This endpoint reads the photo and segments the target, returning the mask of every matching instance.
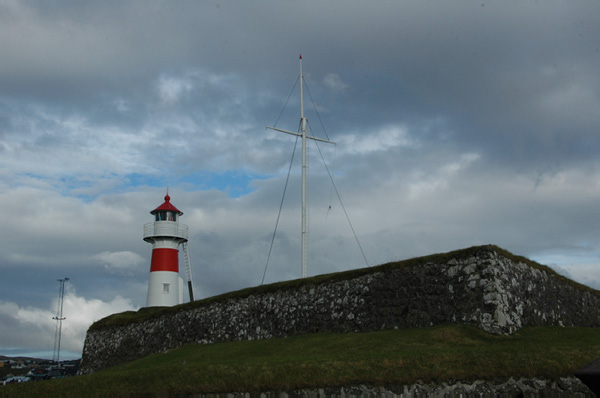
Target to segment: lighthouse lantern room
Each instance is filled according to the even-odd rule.
[[[179,274],[179,245],[184,245],[184,251],[188,238],[188,226],[179,223],[179,218],[183,213],[170,203],[170,197],[168,193],[164,198],[165,202],[150,212],[155,218],[154,222],[144,225],[144,241],[152,243],[152,253],[147,301],[147,306],[172,306],[183,303],[183,280]]]

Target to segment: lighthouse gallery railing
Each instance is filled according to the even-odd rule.
[[[175,222],[169,221],[159,221],[157,222],[148,223],[144,225],[144,239],[148,237],[166,236],[177,237],[182,238],[188,240],[188,226],[184,224],[179,224]]]

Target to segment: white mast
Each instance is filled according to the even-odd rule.
[[[334,142],[307,135],[306,128],[306,123],[307,119],[304,117],[303,94],[302,54],[299,58],[300,72],[299,78],[300,86],[300,112],[301,116],[300,123],[301,134],[285,130],[267,126],[267,128],[284,133],[302,137],[302,212],[301,235],[301,248],[302,278],[307,277],[307,267],[306,263],[308,238],[307,215],[307,171],[308,167],[307,162],[307,139],[328,143],[335,144]]]
[[[306,131],[306,120],[304,116],[303,97],[303,85],[302,62],[302,57],[301,54],[299,59],[300,73],[299,77],[300,87],[300,104],[301,118],[300,122],[302,138],[302,202],[301,243],[302,278],[307,277],[306,261],[308,233],[307,226],[307,170],[307,154]]]

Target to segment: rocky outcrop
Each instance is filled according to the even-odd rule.
[[[443,383],[420,383],[409,385],[382,387],[376,387],[361,385],[330,388],[321,388],[297,390],[286,392],[241,393],[203,394],[194,394],[193,398],[250,398],[254,397],[267,398],[368,398],[376,397],[391,398],[446,398],[450,397],[463,398],[516,398],[531,397],[574,398],[595,398],[594,394],[576,378],[561,378],[557,380],[535,379],[511,379],[503,381],[486,381]]]
[[[600,326],[600,299],[598,292],[570,281],[546,267],[512,255],[494,246],[483,246],[444,254],[382,265],[377,267],[309,279],[302,283],[278,284],[266,289],[248,289],[241,294],[195,302],[163,312],[159,315],[116,326],[102,321],[91,327],[86,336],[80,373],[89,373],[151,354],[166,351],[191,342],[204,344],[225,341],[263,339],[305,333],[328,332],[356,332],[427,326],[455,323],[476,325],[489,333],[512,333],[525,326],[542,325],[583,326]]]

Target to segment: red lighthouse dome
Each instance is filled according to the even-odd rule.
[[[170,197],[167,192],[167,194],[164,198],[165,202],[149,213],[154,215],[163,212],[170,212],[176,214],[180,216],[184,214],[183,213],[175,207],[171,202],[170,204]]]

